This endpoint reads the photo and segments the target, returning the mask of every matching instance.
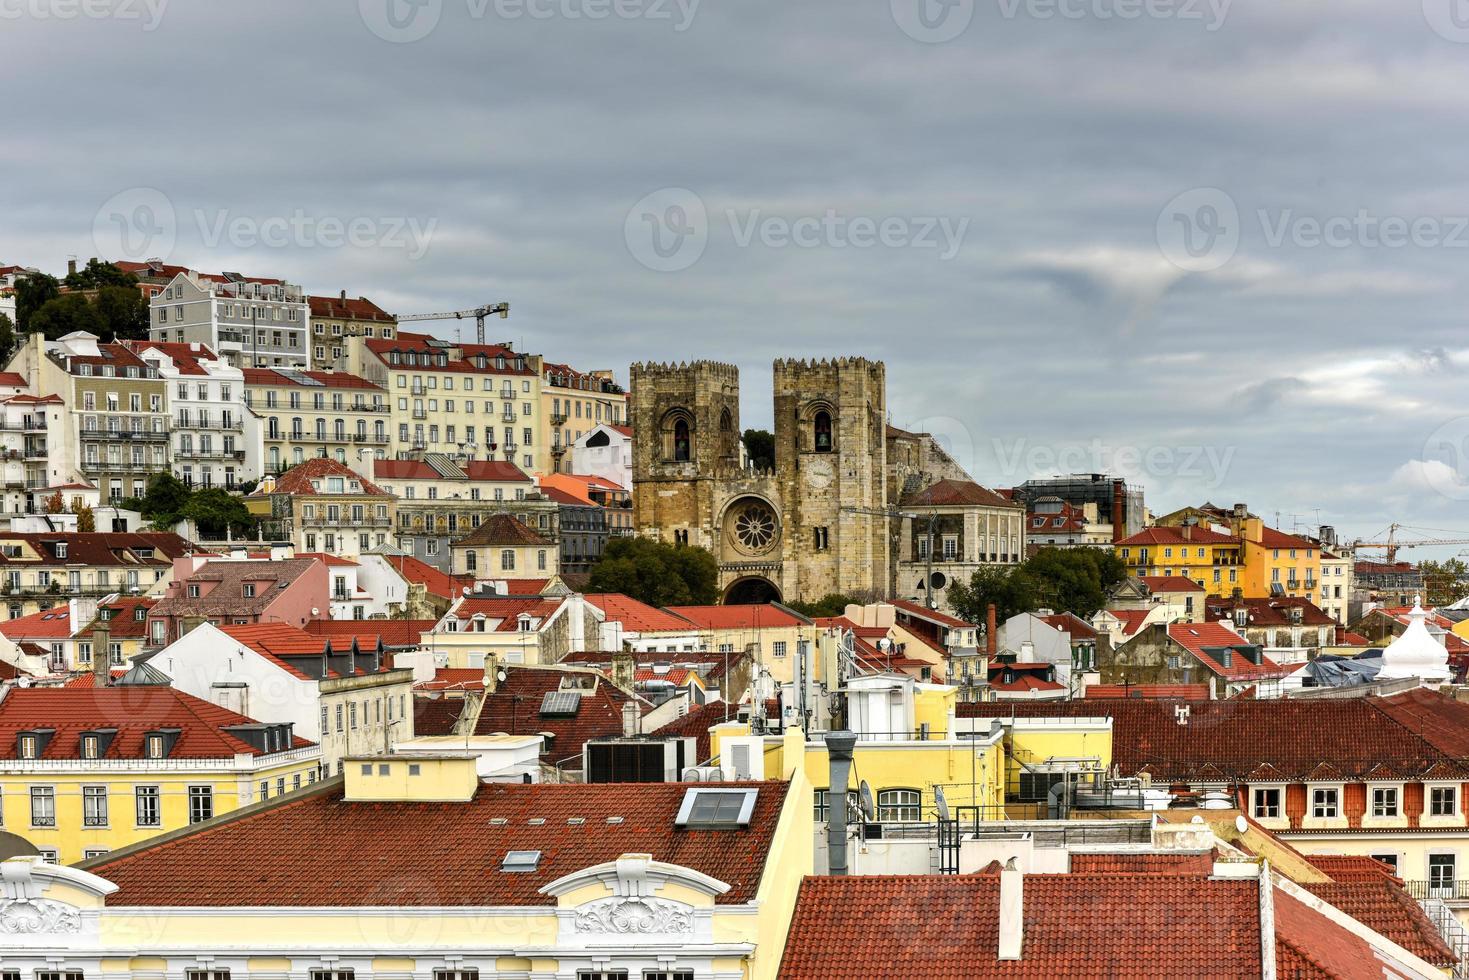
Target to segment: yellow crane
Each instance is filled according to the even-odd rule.
[[[1427,528],[1412,528],[1394,522],[1388,527],[1386,540],[1369,542],[1358,539],[1351,544],[1351,549],[1354,553],[1360,549],[1386,549],[1386,559],[1389,564],[1395,562],[1398,550],[1402,548],[1442,546],[1469,545],[1469,532]],[[1397,537],[1397,530],[1411,530],[1435,532],[1445,535],[1464,535],[1459,537],[1439,537],[1403,540]]]

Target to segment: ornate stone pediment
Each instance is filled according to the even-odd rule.
[[[691,908],[681,903],[654,898],[614,898],[590,902],[575,911],[574,928],[578,933],[627,935],[692,933],[694,928]]]
[[[17,898],[0,901],[0,934],[15,935],[23,934],[78,933],[81,926],[79,911],[75,907],[51,900],[36,898]]]

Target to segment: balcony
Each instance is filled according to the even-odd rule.
[[[167,468],[165,463],[135,462],[130,461],[122,462],[110,462],[91,459],[82,461],[81,469],[87,473],[124,472],[149,473]]]
[[[518,421],[518,416],[512,411],[505,411],[501,416],[501,421],[512,423]]]
[[[28,444],[25,448],[23,453],[24,459],[28,461],[41,460],[49,458],[48,449],[47,445],[43,442],[36,444]]]
[[[82,436],[83,440],[105,440],[109,441],[118,440],[122,441],[165,442],[169,441],[170,433],[166,430],[159,431],[107,430],[94,430],[83,430]]]
[[[1449,902],[1462,901],[1469,901],[1469,880],[1452,880],[1434,879],[1432,880],[1405,880],[1405,887],[1412,898],[1419,901],[1438,899]]]
[[[353,442],[361,443],[386,444],[389,440],[387,434],[357,434],[350,437]]]
[[[331,594],[331,601],[338,602],[344,602],[349,601],[353,598],[347,591],[333,591]]]
[[[560,427],[565,425],[568,420],[568,416],[564,413],[553,413],[550,417],[550,424],[554,427]]]
[[[423,409],[412,409],[412,418],[421,420],[427,418],[427,412]]]

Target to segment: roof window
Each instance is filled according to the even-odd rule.
[[[529,873],[537,871],[542,854],[541,850],[513,850],[507,852],[502,862],[501,871],[507,873]]]
[[[675,820],[675,826],[693,829],[732,829],[749,825],[758,792],[756,788],[727,789],[711,789],[691,788],[686,791],[684,799]]]

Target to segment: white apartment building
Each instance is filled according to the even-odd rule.
[[[219,353],[233,366],[308,368],[308,341],[310,314],[306,296],[301,287],[281,280],[247,277],[234,273],[214,275],[190,271],[179,274],[150,300],[150,340],[180,343],[200,343]]]
[[[625,490],[632,490],[632,429],[627,425],[599,423],[571,445],[571,464],[565,471],[579,475],[599,477],[617,484]]]
[[[244,372],[203,344],[150,341],[129,342],[129,346],[166,381],[166,405],[172,421],[171,462],[174,475],[191,487],[223,487],[228,489],[261,476],[261,437],[259,421],[245,406]]]

